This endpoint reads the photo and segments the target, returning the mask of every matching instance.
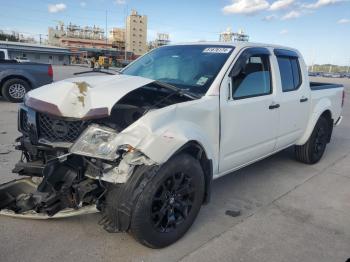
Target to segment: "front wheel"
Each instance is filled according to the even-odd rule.
[[[297,160],[304,163],[309,164],[314,164],[318,162],[322,157],[325,151],[327,143],[328,143],[331,130],[331,126],[325,117],[321,116],[316,124],[312,133],[308,141],[303,145],[299,146],[295,146],[295,155]]]
[[[18,103],[23,101],[25,95],[30,89],[29,83],[25,81],[25,80],[17,78],[13,78],[6,81],[3,85],[2,90],[2,94],[5,99],[10,102]]]
[[[193,223],[200,209],[204,196],[204,173],[198,161],[188,154],[181,154],[173,157],[160,168],[153,178],[147,185],[137,201],[132,214],[130,230],[132,235],[140,242],[145,245],[152,248],[161,248],[169,245],[175,242],[183,236]]]

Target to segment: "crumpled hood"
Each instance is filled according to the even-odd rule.
[[[113,106],[124,96],[130,92],[138,88],[153,82],[153,80],[141,77],[124,75],[115,75],[111,76],[93,76],[72,78],[50,84],[33,90],[28,93],[25,102],[26,105],[39,111],[61,116],[65,117],[80,118],[88,118],[97,111],[103,112],[109,115]]]

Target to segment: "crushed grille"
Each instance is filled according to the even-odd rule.
[[[27,132],[29,131],[29,127],[28,120],[27,112],[23,110],[21,110],[21,126],[23,131]]]
[[[46,114],[38,113],[38,125],[39,137],[47,140],[51,142],[68,142],[73,143],[79,136],[85,128],[89,125],[90,121],[86,121],[74,120],[70,121],[54,118]]]

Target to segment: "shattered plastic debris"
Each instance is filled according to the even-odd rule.
[[[156,163],[138,151],[130,153],[129,153],[125,155],[123,159],[120,163],[118,167],[116,167],[108,172],[103,174],[102,180],[113,183],[117,184],[118,183],[126,183],[129,178],[134,170],[135,166],[142,165],[152,165],[156,164]]]
[[[32,210],[30,211],[25,212],[21,214],[16,213],[13,211],[5,209],[0,211],[0,215],[2,216],[6,216],[10,217],[19,218],[38,220],[47,219],[52,219],[65,218],[82,215],[98,213],[100,211],[93,205],[88,205],[90,206],[85,206],[78,209],[74,209],[68,208],[63,210],[59,212],[53,216],[49,216],[46,214],[38,213]]]

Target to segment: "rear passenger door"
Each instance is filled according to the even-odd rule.
[[[279,91],[280,114],[280,118],[277,138],[276,149],[280,149],[295,143],[297,139],[301,136],[306,127],[309,112],[310,96],[309,87],[306,80],[302,77],[301,65],[304,65],[296,52],[282,49],[275,49],[274,53],[276,57],[279,70],[280,81],[281,87]]]

